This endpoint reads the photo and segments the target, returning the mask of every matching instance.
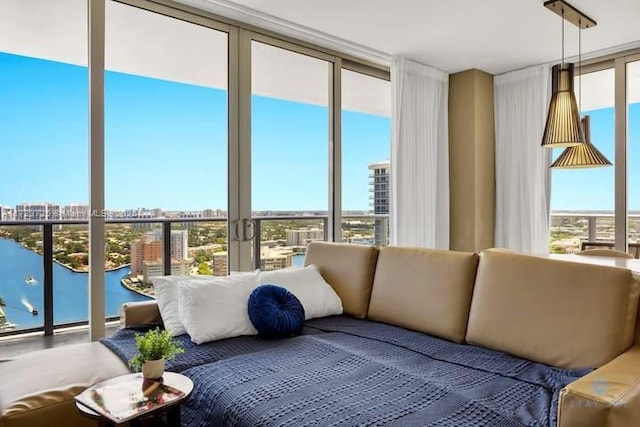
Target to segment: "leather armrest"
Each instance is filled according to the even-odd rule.
[[[122,327],[126,328],[131,327],[153,324],[161,324],[162,321],[157,303],[154,299],[150,301],[136,302],[126,303],[121,306],[120,313],[120,320]]]
[[[640,344],[634,346],[610,362],[565,387],[560,394],[558,422],[558,427],[628,427],[640,425]]]

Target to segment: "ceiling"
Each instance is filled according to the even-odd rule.
[[[285,25],[292,24],[362,46],[387,55],[402,55],[451,73],[476,68],[495,74],[557,60],[561,54],[561,18],[542,6],[543,0],[351,0],[179,0],[188,3],[197,4],[235,5],[257,11],[283,21]],[[571,0],[572,4],[597,21],[599,25],[583,32],[583,53],[607,51],[632,45],[640,45],[640,27],[637,23],[640,12],[640,0]],[[567,57],[577,54],[578,28],[569,24],[566,28],[566,45]]]

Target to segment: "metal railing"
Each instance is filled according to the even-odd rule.
[[[614,217],[613,213],[583,212],[553,212],[551,215],[550,232],[550,244],[554,243],[554,237],[561,235],[570,235],[575,242],[575,246],[566,246],[566,252],[571,253],[590,248],[606,248],[613,249],[615,246],[615,232]],[[634,213],[628,214],[629,224],[629,231],[628,235],[629,241],[629,252],[637,258],[640,257],[640,214]]]
[[[45,337],[52,335],[56,329],[87,325],[89,320],[83,320],[75,322],[54,323],[54,285],[53,268],[55,260],[54,255],[54,233],[56,228],[60,229],[64,226],[88,226],[88,220],[30,220],[28,221],[0,221],[0,228],[15,227],[26,227],[41,228],[42,234],[43,296],[43,326],[0,331],[0,337],[36,332],[44,332]],[[171,237],[172,225],[177,224],[218,223],[226,223],[228,218],[212,217],[209,218],[105,218],[106,225],[115,224],[131,225],[138,224],[152,224],[160,225],[162,229],[163,275],[171,275]],[[254,256],[255,269],[261,266],[261,233],[264,222],[291,221],[310,221],[317,220],[322,222],[323,237],[326,241],[328,234],[328,216],[310,215],[305,216],[290,215],[286,216],[254,216],[252,219],[255,225]],[[373,220],[373,244],[386,245],[388,241],[388,220],[387,215],[345,215],[342,220],[364,219]],[[106,321],[117,321],[119,316],[106,317]],[[230,236],[227,235],[227,243]]]

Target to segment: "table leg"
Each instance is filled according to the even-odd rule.
[[[167,422],[169,427],[180,427],[181,425],[181,415],[180,406],[178,405],[169,410],[167,413]]]

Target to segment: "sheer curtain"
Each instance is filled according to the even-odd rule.
[[[499,75],[494,78],[496,150],[496,207],[495,246],[509,248],[522,253],[547,253],[549,244],[550,186],[550,166],[551,151],[540,147],[550,98],[550,68],[544,65]]]
[[[394,57],[392,63],[391,73],[392,89],[392,113],[393,127],[391,161],[391,208],[390,215],[392,244],[399,245],[449,249],[449,170],[448,147],[448,74],[427,66],[402,58]]]

